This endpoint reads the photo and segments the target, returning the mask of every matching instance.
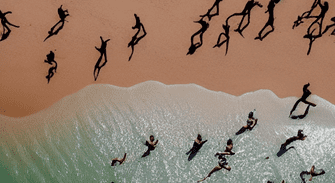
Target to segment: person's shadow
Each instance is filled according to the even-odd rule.
[[[191,161],[197,154],[202,147],[204,143],[203,142],[200,146],[199,144],[199,147],[193,150],[192,149],[185,154],[190,156],[188,156],[188,161]]]
[[[289,150],[289,149],[294,148],[296,147],[292,146],[287,149],[285,145],[283,148],[282,146],[277,154],[277,157],[280,157],[281,156]]]

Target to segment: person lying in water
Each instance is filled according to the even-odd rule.
[[[150,137],[150,141],[146,141],[145,145],[148,146],[148,150],[141,156],[144,157],[145,157],[149,155],[150,153],[150,151],[154,150],[158,142],[158,141],[157,139],[154,143],[154,137],[152,134]]]
[[[218,164],[217,166],[213,168],[209,174],[203,179],[202,179],[197,182],[201,182],[203,181],[209,177],[211,176],[211,174],[222,169],[223,168],[229,171],[231,170],[231,167],[229,166],[225,157],[221,155],[215,155],[220,157],[217,158],[219,159]]]
[[[256,110],[252,111],[251,111],[248,116],[247,125],[244,126],[235,134],[238,135],[242,133],[247,129],[252,130],[255,126],[257,123],[258,119],[253,116],[255,111]]]
[[[232,139],[230,139],[227,141],[227,145],[226,148],[224,152],[219,152],[215,154],[216,156],[219,155],[233,155],[236,153],[232,152],[233,144]]]
[[[297,136],[294,136],[286,140],[286,142],[281,145],[281,149],[285,148],[287,145],[296,140],[305,140],[305,139],[307,136],[302,133],[304,131],[302,130],[298,130],[298,132]]]
[[[118,163],[121,165],[125,160],[127,155],[125,152],[123,159],[122,157],[122,159],[114,158],[111,163],[111,166],[115,166],[117,162]]]
[[[198,134],[197,138],[194,140],[193,147],[186,153],[187,155],[191,153],[195,153],[195,152],[199,151],[203,144],[207,142],[207,140],[203,141],[202,142],[202,138],[200,134]]]

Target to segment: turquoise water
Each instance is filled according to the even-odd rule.
[[[0,116],[0,165],[0,178],[6,182],[146,182],[194,182],[205,177],[217,164],[216,152],[224,150],[227,139],[232,138],[234,145],[233,150],[236,154],[227,158],[231,171],[223,170],[216,172],[204,182],[263,182],[271,181],[301,182],[299,175],[301,171],[309,170],[314,165],[327,171],[324,175],[313,178],[313,182],[334,182],[335,158],[335,106],[314,94],[308,99],[318,105],[311,109],[307,117],[301,120],[293,120],[287,117],[297,97],[281,99],[268,90],[260,90],[237,97],[220,92],[213,92],[196,85],[166,85],[153,81],[140,84],[130,88],[121,88],[109,85],[90,85],[77,93],[63,99],[51,107],[34,115],[18,119]],[[297,134],[298,129],[302,129],[308,137],[303,141],[296,141],[289,145],[294,147],[280,157],[276,155],[281,144],[288,138]],[[257,109],[258,124],[254,129],[237,136],[234,134],[246,123],[248,112]],[[191,147],[198,133],[208,140],[192,161],[188,161],[186,153]],[[157,148],[147,157],[141,158],[146,149],[144,142],[153,134],[159,141]],[[116,157],[122,158],[124,153],[128,154],[125,162],[122,166],[110,167],[110,161]],[[298,109],[305,109],[302,104]]]

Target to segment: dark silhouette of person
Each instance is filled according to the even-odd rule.
[[[282,144],[280,149],[285,149],[287,145],[288,145],[294,141],[299,140],[305,140],[307,136],[302,133],[304,131],[302,130],[298,130],[297,136],[290,137],[290,138],[285,141],[286,142]]]
[[[194,158],[198,151],[202,148],[203,144],[207,142],[207,140],[203,141],[202,142],[202,138],[200,134],[199,133],[197,137],[194,141],[193,146],[186,154],[187,155],[189,155],[188,160],[189,161],[190,161]]]
[[[95,47],[100,53],[101,54],[95,66],[94,71],[94,77],[95,81],[96,81],[100,72],[100,70],[107,62],[107,57],[106,52],[107,42],[111,39],[107,39],[105,42],[101,36],[100,35],[101,43],[101,47],[99,48]],[[102,59],[104,56],[104,62],[101,64]]]
[[[265,25],[258,34],[258,36],[254,38],[256,39],[254,40],[259,39],[261,41],[269,34],[274,31],[274,9],[276,4],[279,3],[280,0],[270,0],[270,1],[267,7],[268,9],[265,13],[269,12],[269,16],[268,20]],[[271,28],[272,29],[267,32],[262,36],[263,31],[268,27],[269,25]]]
[[[306,109],[304,114],[295,116],[296,115],[290,115],[290,118],[295,119],[303,119],[308,113],[310,106],[309,104],[308,107]]]
[[[9,22],[6,17],[7,14],[11,14],[13,12],[9,11],[8,11],[4,13],[2,13],[1,9],[0,11],[0,15],[1,23],[3,27],[2,35],[1,36],[0,41],[2,41],[6,39],[9,35],[11,31],[8,25],[18,28],[20,27],[18,26],[17,26]]]
[[[328,3],[326,0],[323,5],[322,5],[319,0],[318,5],[320,6],[321,10],[320,14],[317,16],[309,16],[309,18],[316,18],[313,22],[308,28],[307,30],[307,34],[303,37],[306,38],[307,38],[310,40],[309,47],[307,54],[308,55],[309,55],[313,42],[317,39],[315,38],[320,38],[322,35],[322,24],[327,11],[328,11],[329,7]],[[314,28],[312,31],[311,29],[316,23],[318,25],[319,30],[317,34],[313,34],[316,29]]]
[[[189,50],[187,54],[187,55],[190,54],[192,55],[196,50],[198,48],[202,46],[203,42],[203,35],[206,30],[207,32],[207,30],[209,26],[208,22],[204,21],[203,18],[198,21],[195,21],[195,23],[197,23],[201,24],[201,28],[195,33],[191,36],[191,47],[190,45]],[[200,38],[200,42],[194,43],[194,37],[197,36],[198,34]]]
[[[143,25],[140,21],[140,18],[135,14],[134,14],[136,21],[135,27],[134,25],[132,28],[133,29],[138,29],[134,36],[133,36],[131,41],[128,43],[128,47],[131,47],[132,49],[132,51],[128,61],[130,61],[130,60],[132,57],[134,51],[134,47],[142,38],[146,36],[146,34],[147,34]],[[138,36],[142,29],[143,33],[143,35],[138,37]]]
[[[309,175],[311,176],[309,180],[310,181],[312,181],[313,175],[314,177],[317,176],[325,174],[325,171],[323,169],[319,169],[315,170],[315,166],[314,165],[310,168],[312,169],[308,172],[309,171],[303,171],[300,173],[300,177],[301,177],[303,183],[306,183],[306,180],[304,179],[304,175]]]
[[[335,26],[335,17],[333,17],[332,16],[331,21],[334,22],[333,24],[329,25],[327,25],[325,29],[322,33],[323,34],[325,34],[331,27]],[[330,35],[335,35],[335,29],[334,29]]]
[[[146,157],[146,156],[150,155],[150,151],[153,151],[157,145],[158,141],[159,140],[153,141],[155,140],[153,135],[150,136],[150,141],[146,141],[145,145],[149,147],[148,148],[146,152],[142,155],[142,157]]]
[[[47,59],[43,61],[53,66],[51,67],[50,67],[48,71],[48,75],[46,77],[48,81],[48,85],[50,81],[50,80],[54,75],[54,71],[56,74],[57,66],[57,62],[53,59],[55,58],[55,54],[51,51],[50,52],[47,56]]]
[[[111,166],[116,166],[117,163],[121,164],[119,165],[123,164],[126,159],[127,154],[125,153],[123,158],[122,159],[116,158],[113,159],[111,163]]]
[[[225,42],[226,44],[226,51],[225,55],[227,55],[229,43],[230,38],[229,33],[230,26],[227,24],[227,20],[226,22],[226,26],[225,24],[222,24],[222,25],[224,32],[220,33],[219,37],[218,38],[216,46],[215,44],[213,48],[217,47],[221,47]],[[224,40],[221,41],[221,36],[224,36]]]
[[[301,20],[306,19],[308,19],[312,17],[310,16],[311,14],[318,5],[320,2],[320,0],[315,0],[310,10],[305,12],[300,16],[299,15],[296,21],[295,21],[293,26],[292,29],[294,29],[294,28],[299,26],[299,25],[304,22]]]
[[[214,4],[213,5],[210,9],[208,9],[207,13],[203,15],[200,15],[200,17],[205,18],[203,17],[208,17],[209,21],[210,21],[212,17],[219,15],[219,3],[223,0],[215,0]],[[215,7],[216,7],[216,9],[215,13],[212,13],[212,12]]]
[[[306,104],[310,105],[314,107],[316,106],[316,104],[309,102],[306,100],[311,94],[311,93],[308,89],[309,85],[310,86],[309,82],[308,84],[305,84],[303,88],[303,94],[301,98],[297,100],[292,109],[290,112],[290,117],[292,113],[296,108],[299,103],[302,102]],[[305,117],[307,115],[308,111],[306,108],[305,114],[307,114],[302,116]],[[309,105],[308,108],[309,110]]]
[[[246,3],[246,4],[243,10],[239,13],[235,13],[229,16],[226,21],[226,24],[228,24],[228,20],[233,17],[236,16],[242,16],[241,20],[237,29],[234,30],[234,31],[239,33],[242,37],[244,37],[242,33],[245,28],[250,24],[250,13],[253,7],[257,6],[262,7],[262,6],[258,1],[250,0]],[[246,16],[247,16],[247,23],[241,28],[242,25]]]
[[[68,10],[63,10],[62,8],[62,4],[58,9],[58,14],[60,18],[60,19],[48,32],[49,35],[46,37],[44,41],[45,41],[49,38],[54,35],[57,35],[61,29],[63,29],[65,21],[67,21],[64,19],[68,16],[69,16]],[[57,26],[60,24],[60,25],[58,28]],[[56,26],[57,28],[55,31]]]

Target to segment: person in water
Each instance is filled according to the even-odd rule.
[[[286,147],[287,145],[294,141],[299,140],[305,140],[307,136],[302,133],[304,131],[302,130],[298,130],[298,132],[297,136],[290,137],[290,138],[286,140],[286,142],[281,145],[281,149],[287,148]]]
[[[202,138],[200,134],[198,134],[197,138],[194,140],[193,147],[186,153],[187,155],[191,153],[192,154],[198,151],[199,151],[199,150],[202,146],[203,144],[207,142],[207,140],[203,141],[202,142]]]
[[[215,154],[216,156],[219,155],[233,155],[236,153],[232,152],[233,144],[232,139],[230,139],[227,141],[227,145],[226,148],[224,152],[219,152]]]
[[[149,155],[150,153],[150,151],[154,150],[158,142],[158,141],[157,139],[154,143],[154,139],[155,140],[153,135],[150,136],[150,141],[146,141],[145,145],[148,146],[148,150],[141,156],[144,157],[145,157]]]
[[[257,123],[258,119],[253,117],[255,110],[254,108],[254,111],[251,111],[248,116],[247,125],[243,126],[237,133],[236,131],[236,135],[242,134],[246,130],[248,129],[251,130],[254,128]]]
[[[121,164],[119,165],[123,164],[124,160],[125,161],[127,154],[125,153],[123,158],[122,159],[114,158],[111,163],[111,166],[115,166],[117,162],[118,163]]]
[[[204,181],[206,179],[211,176],[211,174],[222,169],[223,168],[229,171],[231,170],[231,168],[228,164],[226,158],[222,155],[216,155],[214,156],[218,156],[219,162],[218,160],[218,165],[212,169],[210,173],[203,179],[199,180],[198,182]]]
[[[298,100],[297,100],[292,109],[290,112],[290,117],[292,113],[296,108],[299,103],[302,102],[306,104],[310,105],[314,107],[316,107],[316,104],[309,102],[306,100],[311,94],[311,93],[308,89],[308,88],[310,85],[310,83],[306,84],[305,84],[303,88],[303,93],[302,97]]]
[[[300,176],[303,182],[305,183],[305,179],[303,177],[304,174],[311,175],[311,176],[309,180],[310,181],[312,181],[313,176],[317,176],[322,175],[326,172],[325,171],[321,169],[317,172],[315,172],[315,167],[314,165],[310,168],[312,169],[308,172],[309,171],[304,171],[300,173]]]

